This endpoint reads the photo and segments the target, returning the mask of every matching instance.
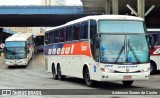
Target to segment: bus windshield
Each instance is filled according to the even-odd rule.
[[[5,43],[5,47],[25,47],[25,41],[8,41],[6,42]]]
[[[25,47],[13,47],[15,48],[11,47],[6,47],[6,59],[25,59],[26,58],[26,54]]]
[[[147,39],[145,35],[107,35],[103,34],[102,36],[101,34],[100,49],[100,61],[104,63],[126,63],[124,62],[131,63],[144,63],[149,62],[149,51],[148,46]]]
[[[146,32],[144,30],[144,25],[143,21],[130,21],[126,20],[128,21],[124,21],[118,20],[119,21],[111,20],[100,20],[99,23],[99,32],[102,33],[115,33],[113,32],[120,33],[127,33],[125,32],[130,33],[142,33]]]

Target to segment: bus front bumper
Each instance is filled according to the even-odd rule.
[[[102,73],[99,79],[99,81],[119,81],[117,80],[123,81],[138,80],[148,80],[150,76],[150,72],[141,72],[139,73]]]
[[[25,59],[21,59],[23,60],[5,60],[5,64],[9,66],[19,66],[24,65],[24,66],[28,64],[28,61]]]

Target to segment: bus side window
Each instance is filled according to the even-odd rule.
[[[96,21],[94,20],[90,20],[90,38],[92,38],[96,33],[97,35],[97,28]]]
[[[82,21],[81,26],[80,39],[88,39],[88,22],[83,22]]]
[[[54,39],[54,34],[53,36],[54,31],[50,31],[49,34],[49,43],[47,44],[52,44]]]
[[[66,28],[66,41],[72,41],[72,26],[70,26]]]
[[[58,43],[59,37],[59,30],[55,30],[54,33],[54,43]]]
[[[64,42],[65,34],[65,28],[61,29],[60,28],[59,38],[59,42]]]
[[[154,33],[150,34],[150,42],[151,44],[151,40],[154,45],[158,45],[159,44],[159,40],[158,39],[159,35],[157,33]]]
[[[48,45],[48,32],[46,32],[45,35],[45,44]],[[35,41],[34,40],[34,42],[35,42]]]
[[[74,25],[73,26],[73,39],[71,40],[79,40],[80,34],[80,24],[76,24]]]

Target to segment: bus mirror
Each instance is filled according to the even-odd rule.
[[[154,39],[152,35],[148,35],[149,39],[149,43],[151,47],[151,50],[154,50]]]
[[[100,44],[100,38],[98,36],[95,40],[96,46],[98,48]]]
[[[100,40],[100,38],[98,37],[94,40],[96,41],[94,42],[99,44]]]
[[[90,41],[91,45],[93,45],[93,40]]]
[[[97,36],[96,38],[91,39],[90,44],[93,45],[94,43],[99,44],[100,40]]]

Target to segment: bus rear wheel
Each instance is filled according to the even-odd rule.
[[[123,85],[126,87],[130,87],[132,85],[133,81],[122,81]]]
[[[84,78],[85,82],[88,87],[90,87],[94,86],[94,81],[90,79],[90,76],[88,68],[85,69]]]
[[[52,67],[52,69],[53,79],[56,79],[54,80],[58,79],[55,68],[54,64]]]
[[[65,78],[65,76],[61,74],[61,69],[59,65],[57,68],[57,73],[59,81],[60,80],[64,80]]]

